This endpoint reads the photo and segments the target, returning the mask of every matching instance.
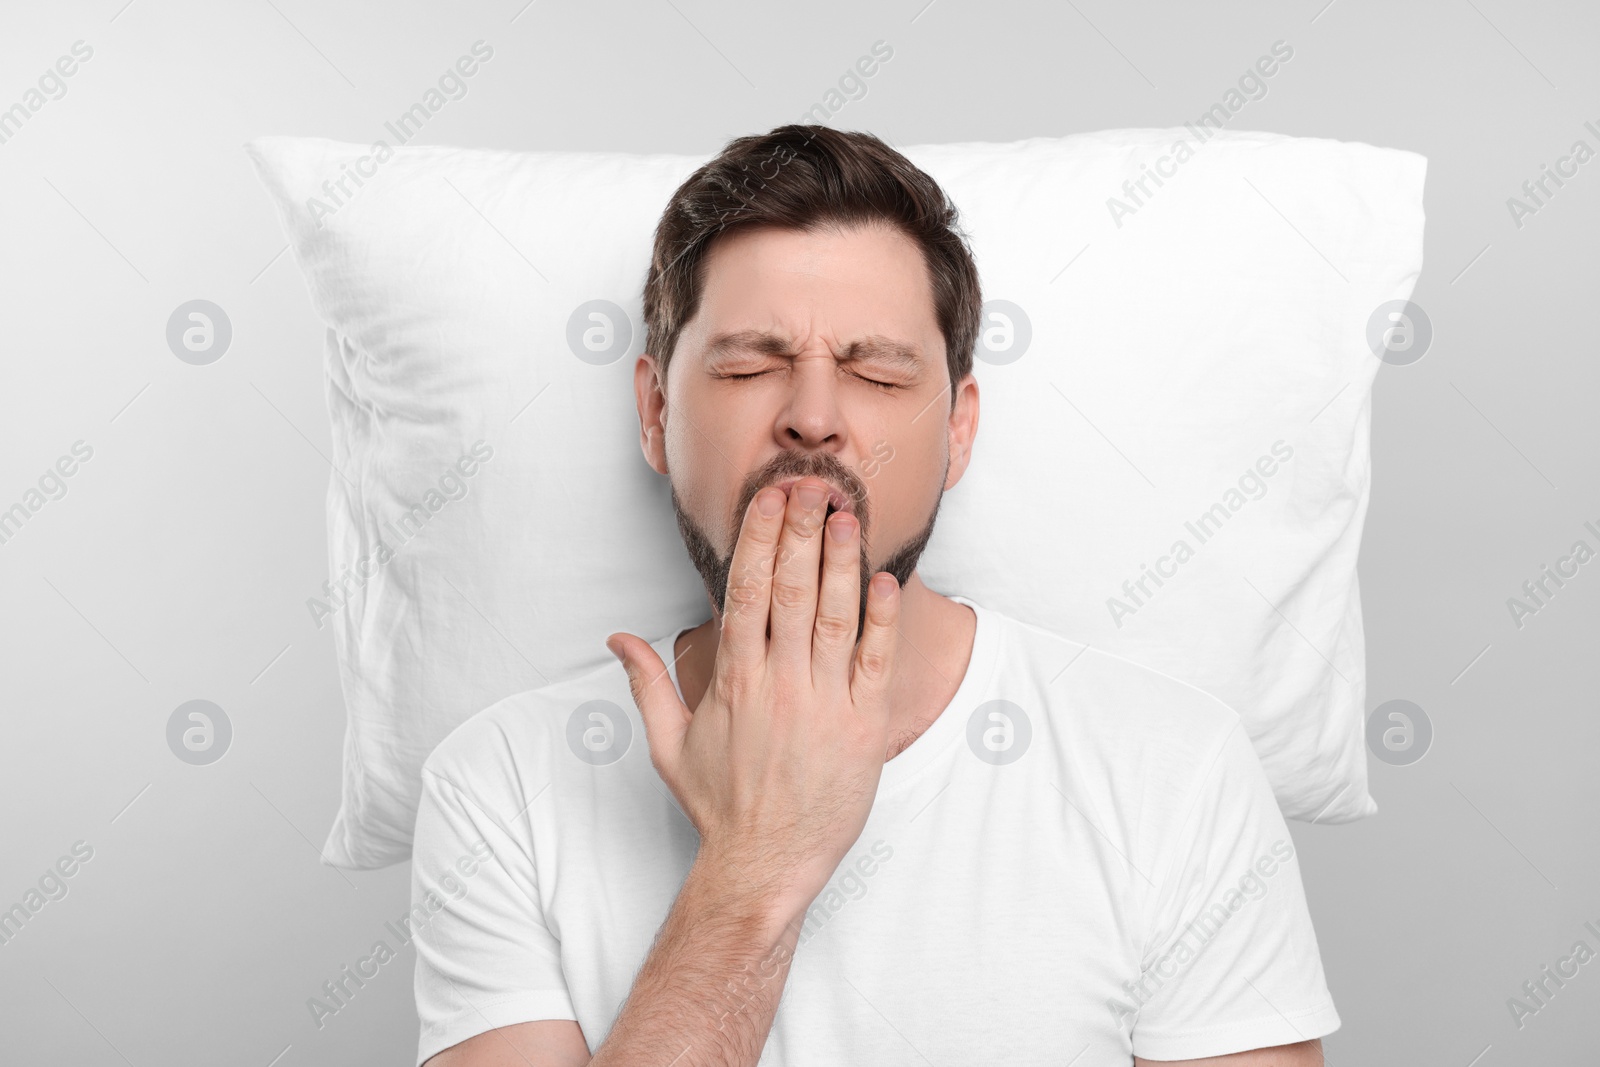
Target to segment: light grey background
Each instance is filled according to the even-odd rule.
[[[370,141],[480,37],[496,54],[418,140],[491,148],[714,152],[728,138],[796,120],[881,38],[895,55],[830,124],[873,131],[898,145],[1177,125],[1204,112],[1279,38],[1296,52],[1232,126],[1366,142],[1427,155],[1427,264],[1414,298],[1433,317],[1434,346],[1419,364],[1381,370],[1373,418],[1374,489],[1361,564],[1373,703],[1404,696],[1425,708],[1437,733],[1427,758],[1404,768],[1371,761],[1378,817],[1342,828],[1291,824],[1342,1029],[1325,1042],[1331,1065],[1577,1063],[1600,1047],[1600,961],[1589,963],[1519,1030],[1506,1002],[1600,924],[1596,682],[1600,561],[1591,562],[1519,630],[1505,602],[1599,522],[1594,308],[1599,158],[1517,227],[1505,201],[1600,123],[1599,14],[1590,5],[1471,0],[1396,5],[1360,0],[1277,3],[833,3],[754,6],[691,0],[602,3],[313,3],[308,0],[100,0],[73,4],[7,4],[0,14],[0,109],[11,105],[80,38],[95,54],[0,150],[0,510],[11,505],[80,438],[94,455],[0,552],[1,907],[8,907],[81,838],[95,855],[0,954],[6,1062],[290,1065],[411,1062],[416,1034],[409,948],[319,1030],[305,1003],[407,908],[407,867],[348,874],[321,865],[316,854],[336,807],[343,716],[331,632],[308,629],[303,602],[326,576],[322,503],[328,475],[320,325],[240,143],[263,132]],[[194,297],[225,307],[235,331],[230,351],[206,368],[179,362],[163,340],[168,315]],[[225,707],[236,735],[220,763],[190,767],[166,748],[167,716],[196,697]]]

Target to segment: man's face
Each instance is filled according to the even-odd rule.
[[[683,329],[668,371],[665,400],[655,388],[656,359],[646,354],[636,371],[645,451],[657,471],[667,474],[681,533],[720,619],[735,545],[747,507],[759,489],[806,476],[820,477],[842,492],[862,525],[861,617],[864,621],[868,580],[878,570],[889,570],[904,586],[930,536],[942,493],[964,472],[976,421],[976,383],[964,377],[953,414],[944,342],[937,324],[926,268],[916,243],[888,226],[806,232],[773,228],[741,231],[717,240],[707,258],[704,292],[695,318]]]

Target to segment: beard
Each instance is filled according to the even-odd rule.
[[[868,552],[872,520],[864,484],[830,453],[783,452],[746,479],[729,522],[730,554],[721,556],[704,528],[685,510],[668,473],[670,498],[679,530],[691,560],[701,577],[719,620],[726,617],[727,588],[738,537],[751,502],[761,488],[792,477],[818,476],[842,489],[853,504],[853,510],[860,524],[860,571],[857,643],[864,628],[870,580],[880,570],[892,574],[901,588],[909,581],[932,535],[943,494],[942,488],[921,531],[895,548],[881,566],[873,568]],[[949,465],[948,451],[939,484],[943,486]]]

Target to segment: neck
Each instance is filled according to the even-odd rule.
[[[890,682],[891,710],[887,759],[892,759],[926,729],[942,712],[960,685],[971,653],[976,620],[973,610],[927,588],[915,571],[902,588],[894,671]],[[691,711],[698,707],[710,684],[720,638],[720,616],[713,605],[713,618],[680,636],[674,646],[682,698]]]

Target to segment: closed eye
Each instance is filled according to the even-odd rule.
[[[901,387],[899,385],[883,382],[857,375],[863,380],[870,383],[887,392],[896,390]]]
[[[855,376],[873,385],[886,392],[893,391],[902,387],[896,384],[887,383],[859,375]],[[721,375],[724,379],[737,380],[748,380],[771,372],[769,371]]]

